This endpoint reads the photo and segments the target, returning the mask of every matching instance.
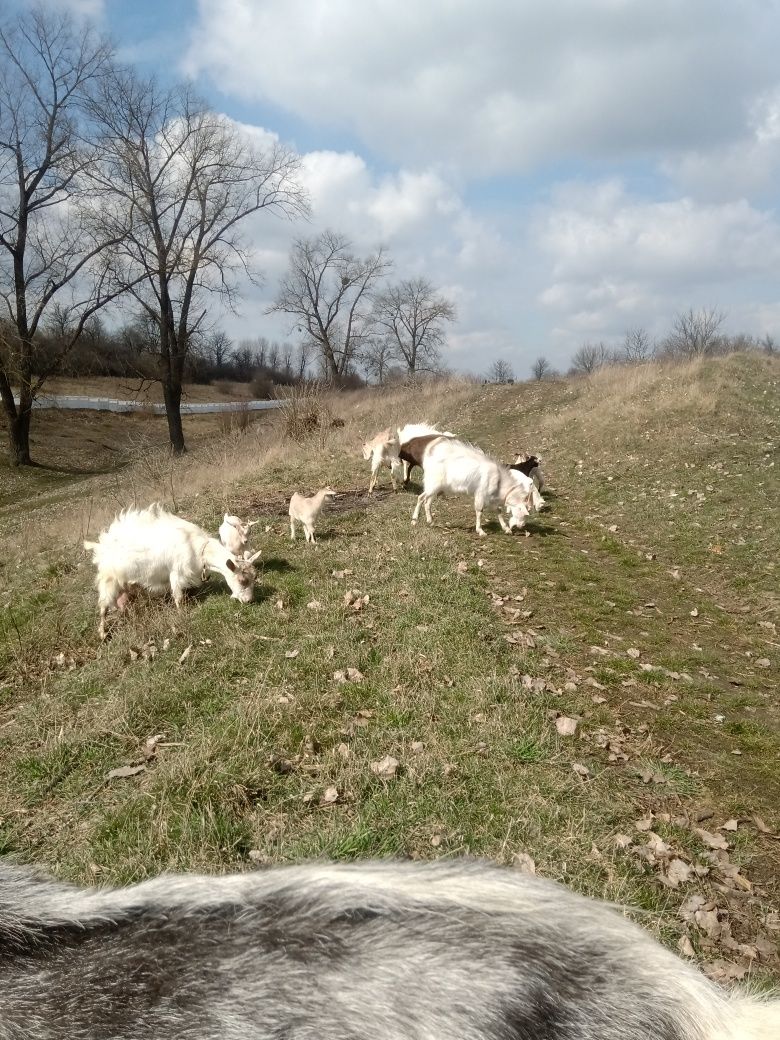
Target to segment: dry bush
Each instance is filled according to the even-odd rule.
[[[294,441],[300,443],[315,435],[319,436],[323,445],[331,422],[331,412],[328,400],[328,387],[319,380],[277,389],[277,398],[280,402],[279,411],[281,415],[285,436]]]
[[[251,415],[247,402],[241,402],[237,408],[219,413],[219,428],[221,433],[227,435],[238,433],[245,433],[249,427],[251,422]]]

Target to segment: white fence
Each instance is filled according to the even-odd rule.
[[[151,411],[156,415],[165,415],[165,404],[116,399],[63,395],[40,395],[34,402],[33,409],[96,410],[122,413]],[[259,411],[278,407],[280,402],[273,400],[251,400],[253,401],[198,403],[182,401],[181,406],[181,414],[187,414],[248,411]]]

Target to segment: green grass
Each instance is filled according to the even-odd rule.
[[[312,857],[481,855],[510,863],[520,852],[534,857],[538,871],[589,893],[650,911],[642,923],[673,944],[683,928],[675,910],[696,890],[733,914],[740,943],[754,942],[780,895],[780,845],[746,821],[755,813],[777,830],[780,781],[777,636],[765,625],[777,619],[777,469],[767,466],[766,446],[778,432],[777,367],[758,359],[729,359],[696,369],[648,374],[642,381],[461,388],[452,409],[403,397],[338,399],[348,425],[323,447],[276,449],[226,483],[207,468],[178,504],[185,513],[214,528],[224,507],[258,518],[264,564],[254,605],[239,607],[215,578],[178,613],[167,603],[138,604],[101,647],[96,640],[92,575],[72,532],[28,556],[10,526],[0,594],[0,850],[77,880],[124,882],[167,870],[229,870]],[[548,510],[530,523],[531,537],[505,537],[493,523],[487,540],[476,539],[469,503],[440,500],[433,528],[410,527],[411,494],[346,499],[322,519],[318,547],[290,543],[282,508],[290,491],[324,485],[360,489],[367,477],[355,447],[381,424],[380,420],[438,418],[502,457],[523,446],[542,451],[552,486]],[[743,819],[728,854],[754,886],[750,898],[731,897],[692,828],[703,814],[710,832],[732,817]],[[711,871],[674,891],[663,886],[634,823],[653,815],[652,829],[685,860]],[[701,960],[739,959],[739,952],[709,947],[689,928]],[[388,754],[399,760],[397,775],[383,779],[370,767]],[[353,587],[371,597],[363,611],[343,606],[344,593]],[[579,720],[575,737],[559,736],[555,721],[560,714]],[[107,779],[110,769],[139,762],[146,768],[132,777]],[[339,683],[333,673],[358,668],[363,681]],[[161,733],[156,755],[144,761],[144,742]],[[778,962],[769,958],[756,969],[777,974]]]

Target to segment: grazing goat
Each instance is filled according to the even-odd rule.
[[[292,495],[289,505],[291,539],[295,541],[296,535],[295,522],[299,522],[303,527],[306,541],[316,544],[314,533],[314,526],[326,500],[334,498],[336,494],[330,487],[326,487],[310,497],[305,497],[298,493]]]
[[[417,522],[421,506],[425,508],[426,521],[432,524],[431,503],[439,494],[448,492],[473,494],[476,517],[476,531],[481,537],[486,536],[481,524],[482,511],[490,507],[498,507],[498,519],[503,531],[508,534],[514,527],[521,528],[530,511],[528,488],[516,481],[517,474],[489,457],[479,449],[455,438],[438,437],[429,443],[423,454],[424,481],[422,494],[418,498],[412,517],[412,524]],[[508,526],[502,514],[504,508],[510,517]]]
[[[440,430],[425,423],[409,424],[398,429],[399,457],[403,465],[403,483],[405,487],[408,485],[412,469],[416,466],[422,467],[422,457],[427,446],[432,440],[441,437],[455,438],[454,434]]]
[[[239,517],[225,513],[223,521],[219,528],[219,537],[222,544],[234,555],[239,557],[243,556],[247,545],[251,528],[260,521],[242,521]]]
[[[234,597],[243,603],[252,602],[255,576],[254,563],[260,552],[247,559],[238,559],[215,538],[194,524],[168,512],[157,503],[144,510],[130,509],[123,511],[99,537],[97,542],[84,541],[84,548],[91,552],[97,569],[97,584],[100,613],[99,634],[102,640],[106,635],[106,616],[109,609],[124,610],[139,587],[159,596],[171,591],[177,609],[181,605],[185,590],[200,585],[209,571],[222,574]]]
[[[541,466],[541,457],[535,455],[524,453],[517,455],[514,463],[510,465],[510,469],[521,472],[532,478],[540,493],[544,485],[544,481],[540,466]]]
[[[371,495],[377,482],[379,471],[384,462],[389,467],[390,471],[393,490],[397,490],[396,472],[400,467],[398,438],[390,427],[379,433],[373,438],[362,445],[363,460],[371,460],[371,474],[368,491]]]
[[[515,468],[510,466],[509,469],[511,475],[516,484],[524,489],[526,493],[526,504],[530,512],[540,510],[544,507],[545,503],[533,478],[527,475],[523,472]]]
[[[359,1040],[775,1040],[780,1034],[780,1002],[722,990],[616,910],[537,876],[475,862],[317,864],[281,867],[229,876],[165,876],[120,889],[84,889],[50,880],[28,869],[0,862],[0,1037],[39,1040],[135,1040],[140,1037],[186,1040]]]

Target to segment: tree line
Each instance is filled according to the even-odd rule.
[[[444,322],[454,320],[455,309],[424,278],[386,285],[391,262],[384,250],[359,258],[346,238],[332,231],[296,241],[272,310],[290,316],[297,347],[252,339],[233,346],[212,326],[216,302],[234,308],[240,277],[258,280],[245,232],[249,218],[262,213],[291,221],[310,212],[297,155],[271,137],[261,142],[215,111],[187,85],[166,86],[117,61],[111,45],[86,23],[75,24],[66,13],[32,10],[0,25],[0,300],[0,394],[12,465],[30,464],[30,429],[33,403],[51,374],[63,371],[133,374],[161,382],[173,452],[186,450],[180,410],[183,380],[216,372],[275,383],[303,378],[310,364],[329,380],[347,382],[361,366],[382,381],[396,364],[413,373],[436,367]],[[120,305],[134,313],[130,322],[108,332],[100,318],[104,308]]]

